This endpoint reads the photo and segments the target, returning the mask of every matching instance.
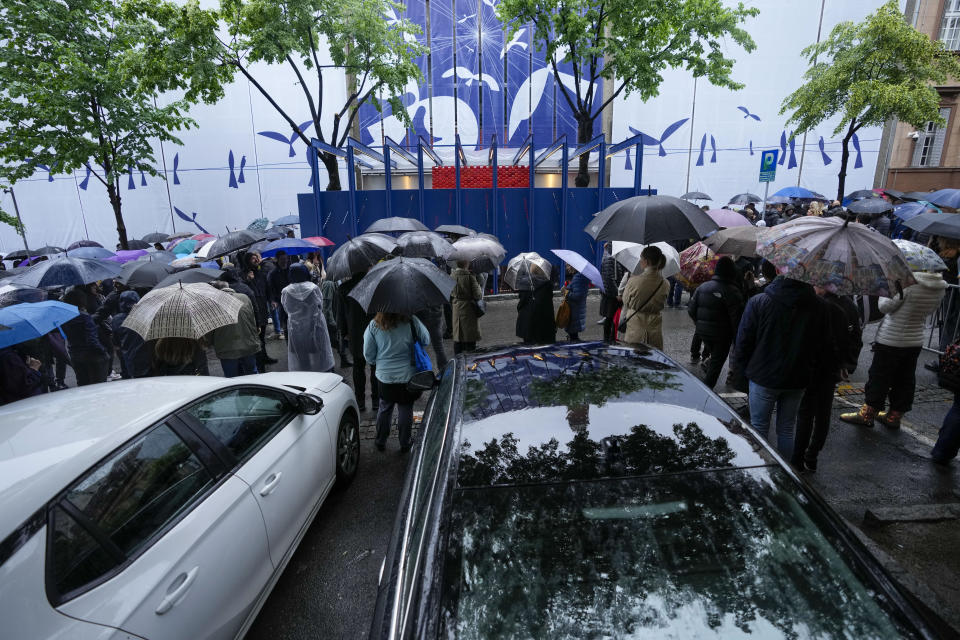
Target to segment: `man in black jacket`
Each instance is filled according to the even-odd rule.
[[[701,285],[695,290],[688,307],[688,314],[695,323],[695,331],[709,350],[710,357],[706,365],[705,383],[711,388],[715,387],[736,334],[744,307],[744,296],[738,284],[737,270],[731,257],[724,256],[719,259],[715,267],[715,273],[711,280]]]
[[[731,363],[733,369],[743,373],[749,382],[749,406],[752,425],[763,438],[767,436],[773,411],[777,411],[777,447],[786,458],[792,457],[794,445],[794,430],[799,406],[805,390],[817,369],[820,337],[828,332],[823,305],[810,284],[779,276],[763,292],[749,300],[741,320]]]
[[[827,289],[814,287],[820,297],[829,328],[821,338],[817,347],[819,354],[816,371],[808,384],[799,408],[796,426],[796,435],[791,463],[799,469],[816,471],[818,455],[824,446],[830,425],[833,399],[837,383],[855,370],[862,345],[862,331],[860,326],[858,309],[850,297],[841,297]]]
[[[346,313],[345,334],[348,338],[349,347],[353,362],[352,372],[354,392],[360,412],[366,410],[365,396],[367,379],[366,374],[367,364],[363,354],[363,335],[373,316],[365,312],[360,304],[353,298],[348,295],[352,290],[362,279],[365,273],[355,275],[348,280],[341,283],[339,287],[339,293],[341,297],[341,306]],[[379,389],[374,367],[370,365],[370,389],[372,409],[376,411],[379,406]]]

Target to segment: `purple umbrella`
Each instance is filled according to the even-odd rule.
[[[136,260],[142,256],[148,255],[149,251],[142,249],[136,249],[134,250],[118,250],[115,256],[106,259],[106,260],[122,264]]]
[[[732,210],[724,209],[714,209],[706,212],[709,217],[721,227],[727,228],[741,226],[751,226],[750,221],[742,215]]]

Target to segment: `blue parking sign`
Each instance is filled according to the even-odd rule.
[[[776,149],[772,150],[766,150],[761,153],[761,164],[759,178],[759,182],[772,182],[775,178],[778,155],[779,150]]]

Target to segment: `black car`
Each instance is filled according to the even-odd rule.
[[[382,572],[371,638],[806,638],[865,638],[938,637],[918,611],[844,524],[720,398],[660,351],[595,344],[512,349],[475,355],[448,364],[425,412],[421,441],[407,475],[394,534]]]

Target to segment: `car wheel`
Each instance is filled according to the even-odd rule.
[[[338,484],[345,486],[350,483],[356,474],[359,463],[359,427],[357,417],[351,411],[342,416],[338,429],[337,440],[336,475]]]

